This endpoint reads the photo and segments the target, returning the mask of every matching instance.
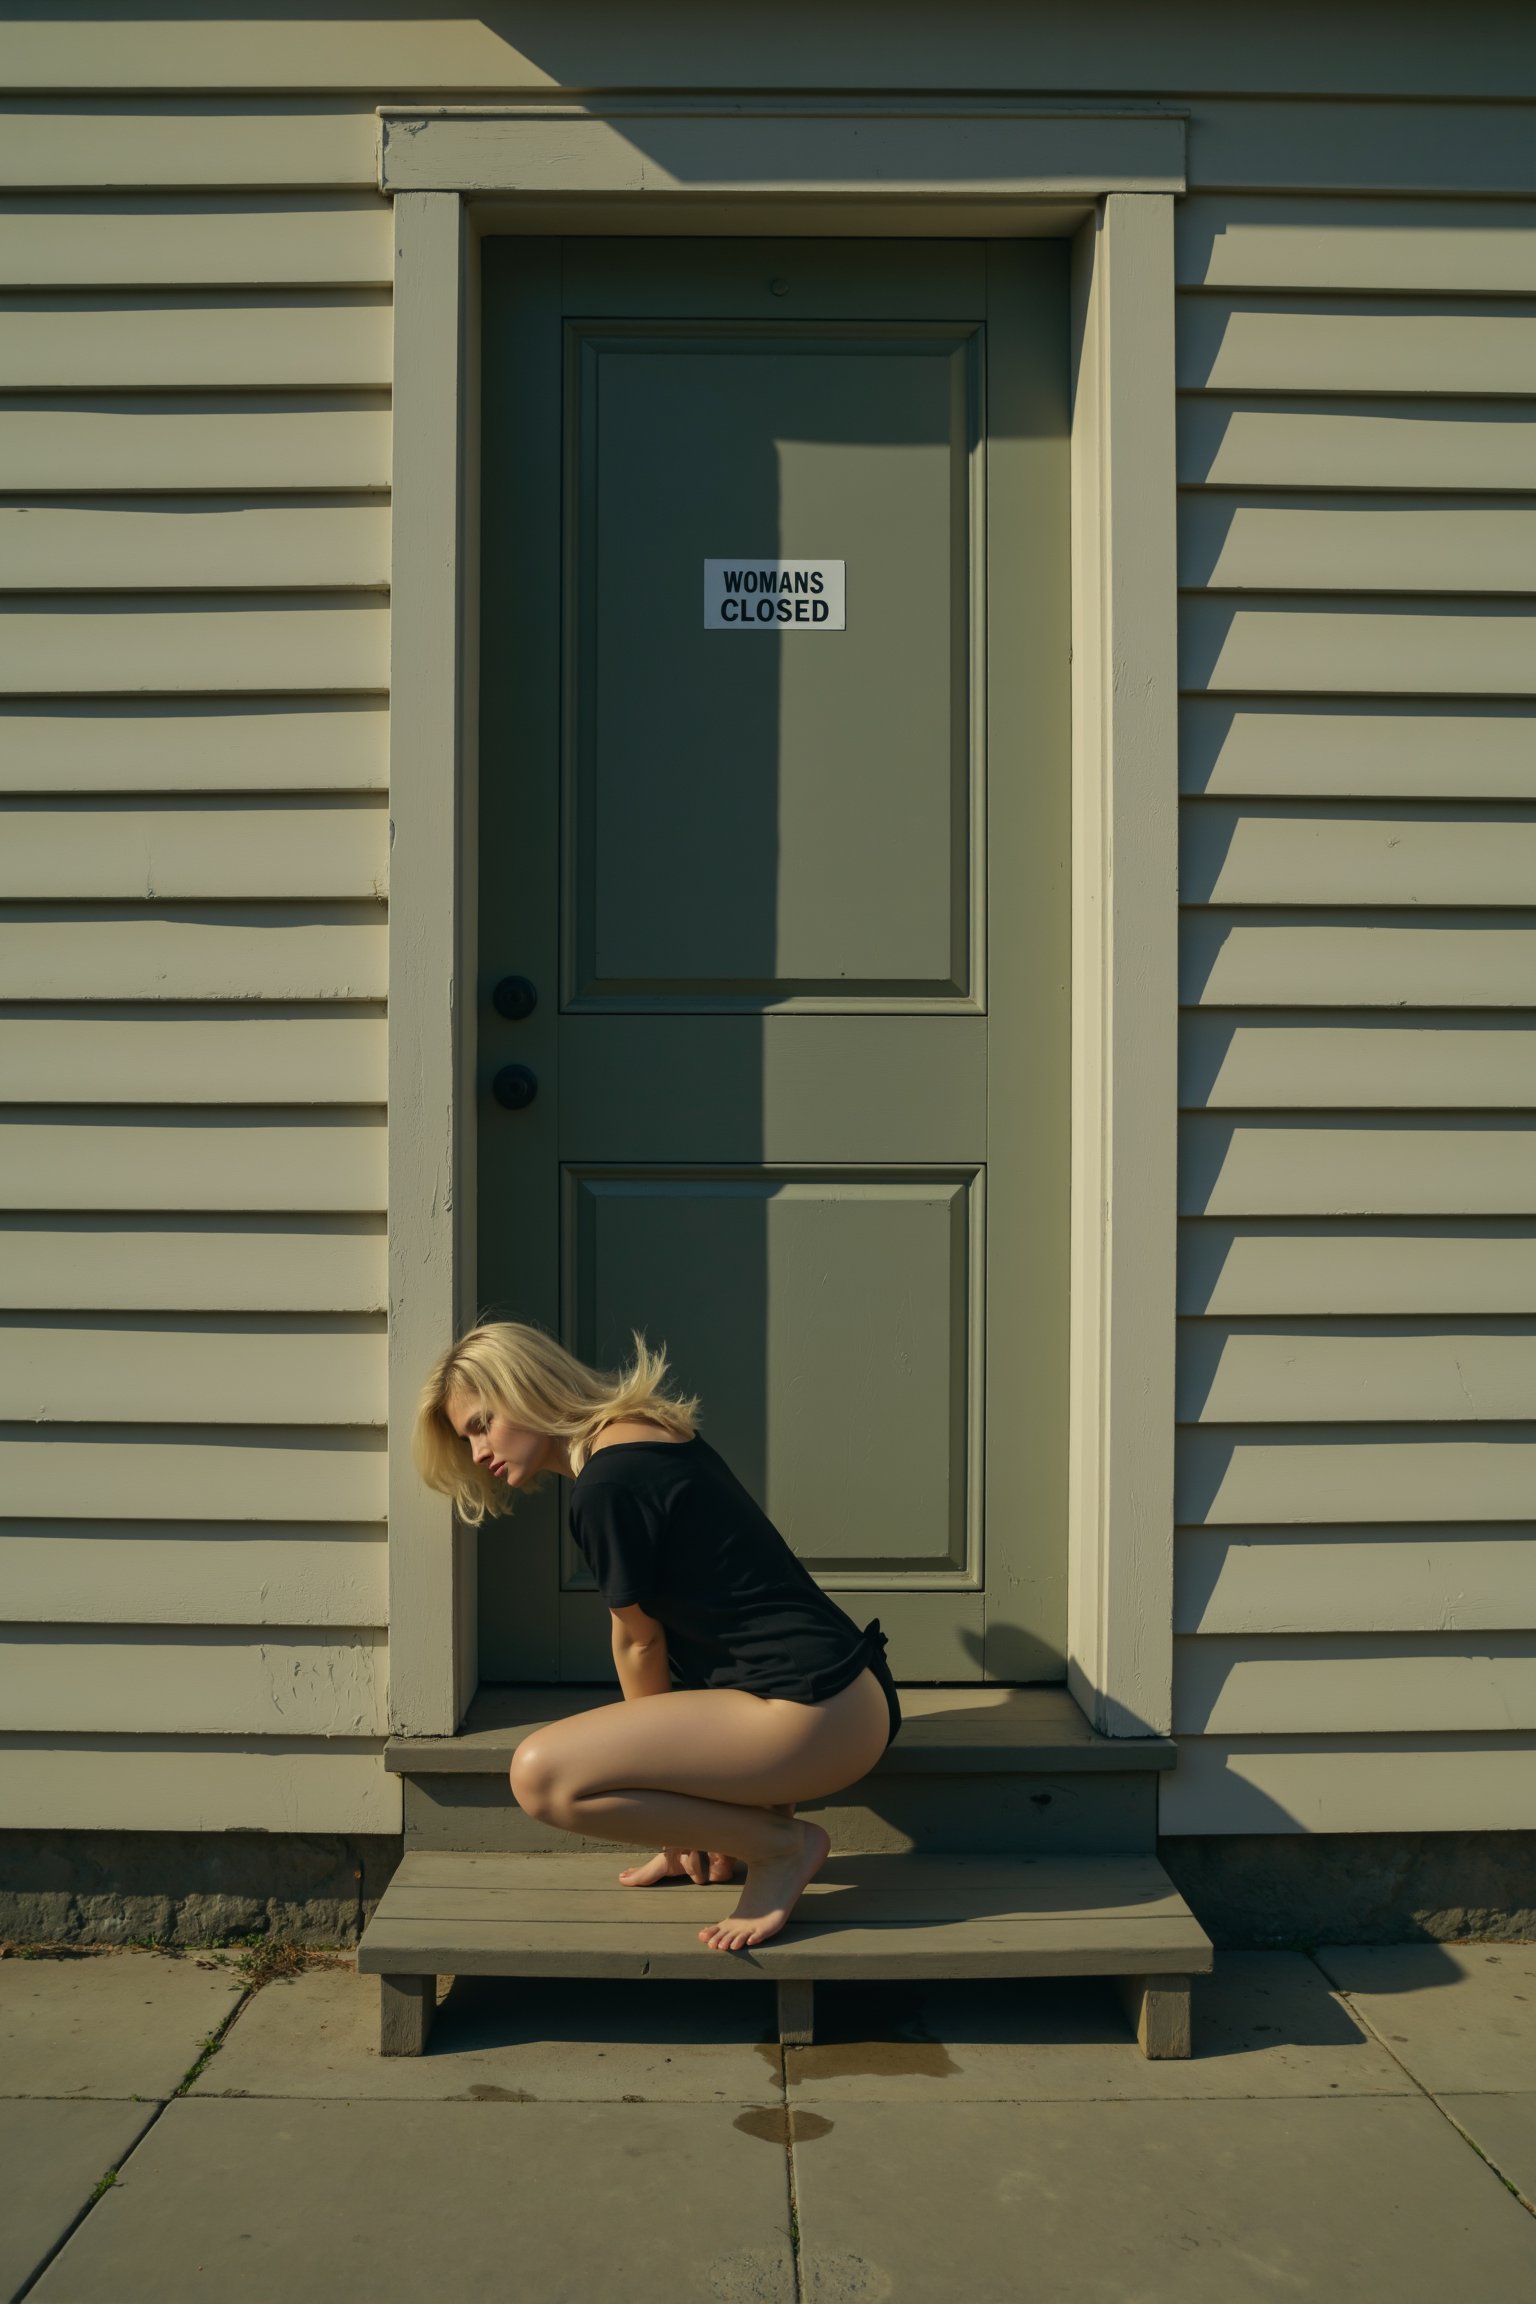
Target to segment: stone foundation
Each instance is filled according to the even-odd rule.
[[[402,1856],[399,1836],[0,1830],[0,1939],[111,1944],[138,1938],[180,1944],[256,1934],[316,1945],[354,1946]],[[1387,1942],[1421,1939],[1536,1940],[1536,1831],[1462,1833],[1169,1836],[1158,1842],[1157,1856],[1217,1946]]]
[[[354,1946],[402,1856],[400,1836],[272,1834],[257,1832],[40,1831],[0,1830],[0,1939],[115,1944],[138,1938],[183,1945],[255,1933],[300,1943]]]
[[[1285,1944],[1400,1942],[1424,1939],[1536,1940],[1536,1831],[1166,1836],[1158,1841],[1157,1857],[1216,1945],[1257,1947]]]

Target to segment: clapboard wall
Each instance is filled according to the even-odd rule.
[[[1536,115],[1438,108],[1402,141],[1398,197],[1199,186],[1177,222],[1181,638],[1181,1111],[1175,1714],[1181,1762],[1162,1799],[1164,1831],[1410,1830],[1536,1826],[1536,1033],[1536,613],[1536,203],[1427,194],[1438,175],[1458,195],[1536,171]]]
[[[164,4],[151,21],[89,20],[64,1],[39,23],[0,5],[0,203],[0,1078],[0,1392],[0,1821],[41,1826],[390,1831],[400,1806],[380,1756],[386,1723],[384,1265],[390,217],[374,189],[375,104],[629,86],[995,88],[1022,95],[1167,98],[1189,110],[1191,192],[1177,226],[1183,850],[1182,1118],[1175,1724],[1181,1764],[1164,1787],[1164,1830],[1207,1834],[1536,1826],[1536,1071],[1528,1013],[1536,1001],[1536,59],[1516,10],[1297,6],[1262,21],[1195,0],[1176,10],[893,5],[874,51],[863,12],[835,2],[789,30],[771,13],[571,6],[300,18]]]
[[[0,1822],[26,1826],[396,1831],[399,1784],[381,1766],[387,1719],[385,1489],[385,1071],[391,232],[373,177],[374,122],[368,102],[223,107],[184,95],[140,106],[40,99],[7,108],[0,260],[0,1198]]]

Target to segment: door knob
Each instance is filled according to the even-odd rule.
[[[531,1013],[537,1002],[536,986],[524,976],[512,975],[502,979],[495,985],[492,996],[492,1004],[498,1014],[510,1020],[521,1020]]]
[[[537,1092],[537,1076],[527,1065],[509,1064],[498,1070],[492,1081],[492,1093],[497,1103],[509,1110],[521,1110],[532,1102]]]

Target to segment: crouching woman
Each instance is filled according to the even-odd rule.
[[[441,1355],[423,1388],[413,1444],[418,1471],[472,1525],[512,1511],[515,1492],[540,1490],[551,1473],[570,1480],[569,1527],[611,1613],[613,1658],[623,1698],[542,1726],[517,1746],[509,1777],[519,1807],[562,1830],[659,1851],[617,1875],[626,1886],[649,1887],[671,1876],[728,1881],[739,1858],[747,1876],[733,1913],[698,1932],[712,1950],[741,1951],[778,1933],[829,1851],[825,1830],[795,1816],[795,1805],[836,1793],[866,1774],[899,1728],[901,1715],[878,1618],[861,1630],[812,1579],[780,1532],[698,1428],[698,1400],[665,1393],[666,1353],[651,1353],[636,1330],[634,1363],[619,1372],[590,1368],[536,1326],[506,1321],[479,1324]]]

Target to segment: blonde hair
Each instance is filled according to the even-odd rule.
[[[530,1324],[497,1320],[476,1325],[439,1356],[421,1392],[413,1436],[413,1459],[426,1486],[451,1496],[460,1519],[470,1526],[514,1510],[514,1492],[472,1461],[467,1446],[448,1420],[449,1397],[459,1397],[539,1431],[569,1441],[573,1476],[583,1468],[598,1429],[608,1421],[643,1415],[686,1439],[697,1431],[699,1399],[678,1399],[659,1390],[667,1365],[666,1351],[649,1352],[640,1331],[632,1329],[637,1354],[627,1370],[590,1368],[544,1331]],[[545,1471],[522,1483],[518,1493],[537,1493],[554,1475]]]

